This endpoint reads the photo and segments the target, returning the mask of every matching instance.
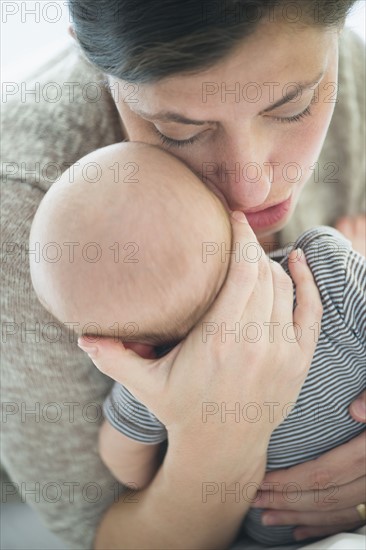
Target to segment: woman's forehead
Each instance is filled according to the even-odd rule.
[[[135,112],[141,111],[153,116],[163,110],[184,111],[188,106],[190,114],[194,113],[195,107],[201,111],[203,106],[207,107],[223,100],[223,95],[228,102],[237,102],[238,92],[241,99],[245,98],[245,94],[255,93],[255,88],[262,88],[269,98],[270,89],[275,92],[276,87],[280,91],[290,83],[300,83],[313,81],[321,73],[326,71],[330,54],[337,45],[338,35],[317,28],[309,27],[297,34],[282,30],[277,25],[277,33],[274,28],[268,32],[257,32],[249,37],[225,58],[213,66],[194,74],[178,73],[153,83],[133,84],[135,101],[127,105]],[[125,85],[120,87],[125,89],[125,94],[121,91],[121,98],[130,92]],[[111,78],[112,83],[121,82]],[[268,104],[264,98],[263,107]]]

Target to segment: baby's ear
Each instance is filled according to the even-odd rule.
[[[147,359],[152,359],[156,358],[156,353],[153,345],[144,344],[136,342],[123,342],[123,344],[127,349],[131,349],[137,354],[141,357]]]

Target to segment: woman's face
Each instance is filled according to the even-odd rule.
[[[207,186],[218,194],[229,209],[244,211],[259,240],[272,235],[287,223],[299,198],[302,188],[313,172],[334,110],[337,92],[338,62],[338,32],[308,27],[295,33],[288,23],[283,25],[267,23],[261,26],[231,54],[211,68],[192,75],[178,74],[155,83],[140,85],[109,79],[124,131],[129,139],[158,145],[185,161]],[[295,97],[285,100],[291,92]],[[277,208],[267,209],[280,203]]]

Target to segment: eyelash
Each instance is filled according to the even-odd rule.
[[[180,148],[190,145],[200,140],[200,134],[186,140],[176,140],[168,137],[163,134],[153,125],[153,128],[159,137],[163,145]],[[314,96],[307,108],[303,112],[291,117],[271,117],[276,121],[282,123],[289,123],[298,122],[308,116],[312,115],[311,108],[312,105],[315,101],[315,93]]]
[[[276,121],[284,123],[287,122],[297,122],[306,117],[312,114],[311,111],[311,107],[312,105],[315,101],[315,94],[314,96],[307,108],[301,113],[297,115],[290,117],[283,117],[285,118],[277,117],[273,117]]]
[[[178,147],[176,148],[183,147],[189,145],[191,145],[200,139],[200,136],[195,136],[186,140],[176,140],[168,137],[163,134],[154,126],[153,127],[154,131],[156,132],[160,139],[163,145]]]

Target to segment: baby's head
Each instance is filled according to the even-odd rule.
[[[231,230],[228,216],[220,200],[178,159],[155,146],[139,143],[119,143],[95,151],[84,157],[61,176],[44,197],[34,218],[30,236],[30,247],[39,246],[42,251],[39,262],[31,261],[31,273],[33,285],[42,304],[62,323],[75,323],[74,330],[79,334],[95,334],[119,337],[123,340],[156,345],[174,343],[182,339],[196,323],[213,301],[224,281],[227,269],[219,254],[204,257],[205,243],[216,243],[231,248]]]

